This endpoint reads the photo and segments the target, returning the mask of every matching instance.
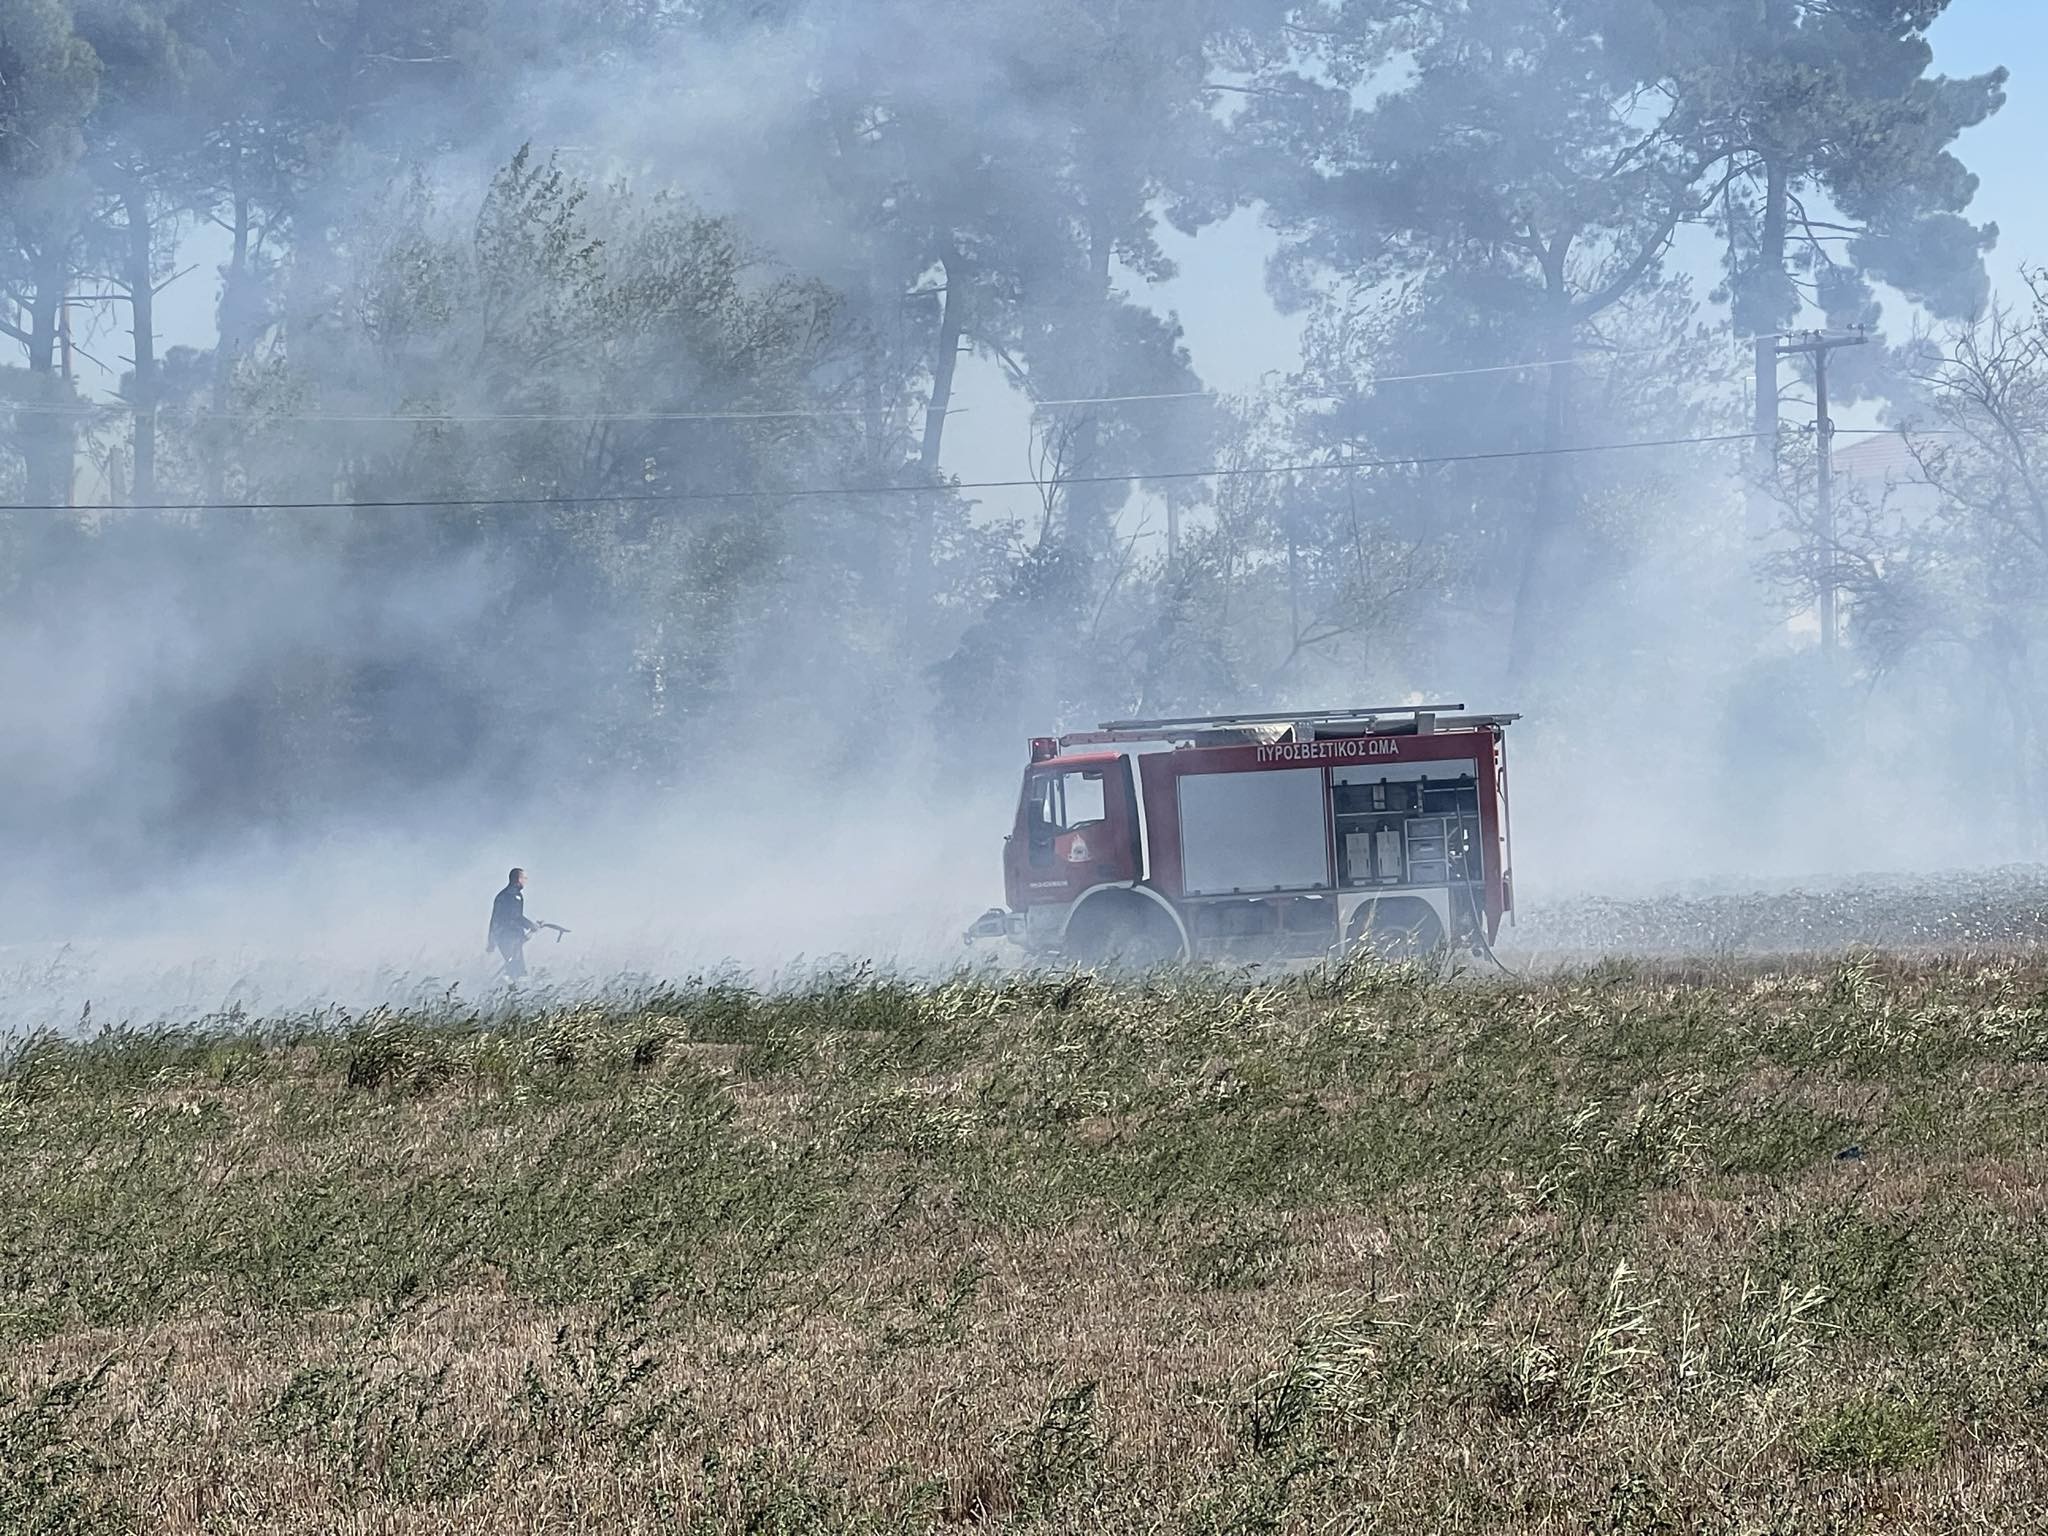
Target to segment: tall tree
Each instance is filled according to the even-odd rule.
[[[100,65],[89,42],[76,31],[70,0],[6,0],[0,7],[0,230],[0,294],[5,303],[0,332],[23,346],[31,379],[24,398],[32,413],[19,434],[26,466],[25,493],[33,504],[64,504],[69,501],[73,438],[68,411],[75,405],[59,343],[86,223],[85,188],[78,169],[85,147],[85,127],[99,95]]]
[[[1959,80],[1935,76],[1929,34],[1950,0],[1652,0],[1616,37],[1649,78],[1663,78],[1679,106],[1668,127],[1712,166],[1716,195],[1708,209],[1724,237],[1728,291],[1738,334],[1754,336],[1753,420],[1765,469],[1781,421],[1781,362],[1771,334],[1795,324],[1810,304],[1838,325],[1874,321],[1873,281],[1889,284],[1942,318],[1958,319],[1980,308],[1988,290],[1983,258],[1998,232],[1965,219],[1978,184],[1952,150],[1959,137],[2003,105],[2006,70]]]
[[[1568,589],[1576,500],[1564,451],[1576,435],[1571,357],[1616,307],[1666,281],[1665,260],[1679,229],[1702,209],[1701,155],[1668,127],[1671,103],[1649,104],[1633,61],[1609,44],[1615,6],[1571,0],[1480,0],[1447,9],[1384,0],[1338,0],[1287,57],[1263,70],[1244,120],[1249,169],[1285,242],[1275,275],[1282,302],[1351,308],[1426,303],[1487,340],[1484,348],[1439,363],[1543,362],[1541,421],[1532,442],[1469,438],[1470,448],[1530,447],[1543,453],[1517,540],[1508,658],[1513,668],[1533,666],[1551,633],[1558,593]]]
[[[805,110],[775,118],[777,174],[796,181],[803,228],[765,230],[848,296],[848,317],[868,330],[877,455],[869,473],[923,485],[942,479],[960,361],[972,352],[997,361],[1022,393],[1039,400],[1193,391],[1198,387],[1177,330],[1119,292],[1170,273],[1153,231],[1159,204],[1201,159],[1195,148],[1213,129],[1206,112],[1204,32],[1217,1],[1040,7],[976,0],[936,9],[920,0],[811,5],[787,31],[756,13],[746,22],[753,36],[804,49],[812,64]],[[1116,518],[1129,493],[1114,477],[1159,460],[1189,461],[1205,451],[1201,410],[1183,405],[1145,420],[1136,408],[1060,406],[1053,412],[1067,462],[1048,536],[1079,541],[1085,552],[1076,566],[1106,580],[1116,566]],[[910,634],[937,636],[931,549],[944,498],[907,502],[914,550],[902,576]]]
[[[159,388],[155,298],[176,238],[178,220],[192,204],[195,144],[206,127],[191,93],[197,59],[174,22],[185,19],[159,0],[104,0],[80,11],[79,28],[100,62],[102,86],[89,129],[85,165],[99,195],[89,260],[95,272],[126,300],[132,360],[124,387],[132,415],[130,442],[132,500],[141,505],[156,501]]]

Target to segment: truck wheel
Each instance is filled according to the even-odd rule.
[[[1432,959],[1444,952],[1447,937],[1438,914],[1428,903],[1412,898],[1390,898],[1367,904],[1353,918],[1346,946],[1346,954],[1367,957],[1390,963]]]
[[[1173,964],[1184,958],[1182,938],[1170,914],[1146,898],[1118,891],[1087,899],[1068,922],[1063,948],[1068,959],[1083,967],[1139,972]]]

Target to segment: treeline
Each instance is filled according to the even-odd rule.
[[[1941,676],[1955,709],[1981,709],[1954,649],[2025,691],[2040,633],[2048,528],[2033,455],[2047,402],[2038,313],[1994,314],[1959,136],[2000,106],[2005,76],[1938,78],[1925,34],[1944,6],[1883,0],[1125,0],[811,0],[698,0],[0,0],[0,332],[20,348],[0,392],[0,559],[16,831],[89,830],[106,853],[436,795],[518,804],[540,777],[678,784],[737,728],[803,720],[825,761],[867,750],[853,723],[944,721],[944,739],[1008,760],[1019,730],[1122,713],[1440,686],[1552,700],[1657,696],[1670,667],[1702,656],[1730,711],[1809,696],[1819,674],[1768,638],[1825,585],[1846,595],[1840,677]],[[1836,399],[1876,399],[1952,434],[1920,440],[1934,506],[1856,496],[1823,528],[1782,330],[1878,323],[1880,285],[1915,303],[1926,334],[1837,359]],[[1168,248],[1249,209],[1278,234],[1270,296],[1307,319],[1300,369],[1255,399],[1213,400],[1154,290],[1177,274]],[[1032,400],[1030,518],[991,516],[947,443],[970,362]],[[218,268],[211,345],[162,347],[159,306]],[[2039,788],[2040,741],[2009,707],[2023,762]]]

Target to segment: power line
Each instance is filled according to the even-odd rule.
[[[68,405],[28,402],[0,402],[0,412],[79,417],[124,412],[136,415],[153,408],[159,416],[171,418],[189,414],[196,422],[223,422],[250,425],[292,422],[320,425],[414,425],[647,423],[749,423],[860,418],[870,414],[869,408],[798,408],[756,411],[715,411],[405,412],[183,412],[174,407],[145,407],[130,401],[119,400]],[[1667,344],[1505,364],[1367,377],[1354,382],[1355,392],[1393,384],[1440,381],[1609,362],[1617,359],[1661,354],[1670,348]],[[1034,410],[1196,401],[1219,402],[1229,397],[1215,389],[1075,397],[1024,401]],[[1740,347],[1806,333],[1781,332],[1726,339],[1729,346]],[[948,408],[948,418],[970,413],[974,406]],[[1303,399],[1340,398],[1333,396],[1299,396]]]
[[[260,425],[266,423],[445,425],[481,423],[533,424],[542,423],[643,422],[647,423],[734,422],[853,418],[869,414],[865,408],[813,408],[767,411],[685,412],[521,412],[436,414],[426,413],[215,412],[203,409],[186,413],[171,407],[154,407],[158,417],[175,418],[189,413],[197,422],[225,422]],[[31,414],[86,416],[109,412],[139,414],[149,409],[128,401],[106,401],[78,405],[0,404],[0,409]]]
[[[1374,375],[1355,381],[1353,393],[1389,384],[1424,382],[1521,372],[1553,367],[1584,366],[1624,358],[1658,355],[1668,352],[1670,343],[1630,349],[1615,349],[1566,357],[1513,363],[1402,374]],[[1190,400],[1220,400],[1227,397],[1217,391],[1187,391],[1155,394],[1136,394],[1031,402],[1037,408],[1049,408]],[[1729,346],[1741,347],[1807,333],[1777,332],[1725,339]],[[1343,397],[1303,395],[1296,399],[1334,399]]]
[[[1528,371],[1542,368],[1589,365],[1623,358],[1658,355],[1669,351],[1669,343],[1655,346],[1580,354],[1570,357],[1488,366],[1394,375],[1376,375],[1357,381],[1354,389],[1361,390],[1385,384],[1420,382]],[[1727,337],[1727,344],[1733,347],[1752,346],[1763,341],[1774,341],[1796,333],[1776,332],[1744,337]]]
[[[568,496],[505,496],[339,501],[50,505],[46,504],[0,506],[0,511],[39,512],[326,511],[560,507],[641,504],[680,504],[913,495],[958,491],[1043,489],[1046,482],[1028,479],[936,483],[928,486],[853,486]],[[1078,486],[1235,479],[1522,460],[1745,442],[1774,434],[1742,432],[1734,433],[1549,448],[1393,458],[1347,458],[1317,461],[1063,477],[1057,483],[1063,486]]]

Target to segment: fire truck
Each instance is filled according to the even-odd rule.
[[[1183,959],[1267,963],[1369,952],[1393,960],[1460,950],[1489,951],[1513,905],[1505,736],[1516,715],[1468,715],[1463,705],[1424,706],[1113,722],[1091,732],[1034,740],[1003,862],[1007,907],[984,914],[967,938],[1012,940],[1033,956],[1085,964],[1162,965]]]

